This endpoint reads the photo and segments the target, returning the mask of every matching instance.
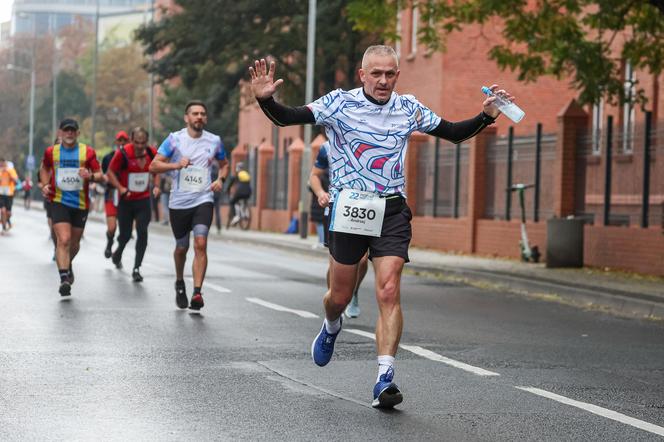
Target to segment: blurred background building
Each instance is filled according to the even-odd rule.
[[[52,33],[75,23],[79,16],[93,23],[97,10],[97,2],[99,6],[99,13],[102,15],[123,14],[134,8],[139,13],[151,5],[151,1],[141,0],[14,0],[10,31],[12,35],[24,33],[33,33],[33,15],[35,29],[40,33]]]

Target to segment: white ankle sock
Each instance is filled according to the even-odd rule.
[[[390,355],[379,355],[377,359],[378,361],[378,374],[376,382],[380,382],[380,376],[386,373],[389,368],[395,369],[394,368],[395,357]]]
[[[327,318],[324,320],[324,324],[327,332],[331,334],[335,334],[340,330],[341,326],[341,317],[340,317],[335,320],[336,321],[329,322]]]

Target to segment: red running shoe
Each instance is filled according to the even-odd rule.
[[[191,299],[189,308],[193,310],[200,310],[204,305],[203,296],[199,293],[197,293],[193,295]]]

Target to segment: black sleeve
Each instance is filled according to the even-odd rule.
[[[473,118],[454,123],[442,119],[439,125],[431,131],[427,132],[429,134],[449,141],[456,144],[460,143],[476,135],[486,127],[495,122],[496,120],[483,112],[480,113],[480,114]]]
[[[275,101],[273,97],[271,97],[265,100],[258,100],[260,107],[267,117],[276,125],[281,127],[290,125],[311,124],[315,124],[315,119],[312,111],[306,106],[292,107],[281,104]]]

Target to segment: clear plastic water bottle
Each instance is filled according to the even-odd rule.
[[[484,94],[488,96],[495,96],[496,98],[495,103],[499,110],[506,116],[511,120],[516,123],[520,122],[524,117],[525,113],[522,109],[512,102],[505,98],[499,95],[494,94],[488,87],[484,86],[481,89]]]

